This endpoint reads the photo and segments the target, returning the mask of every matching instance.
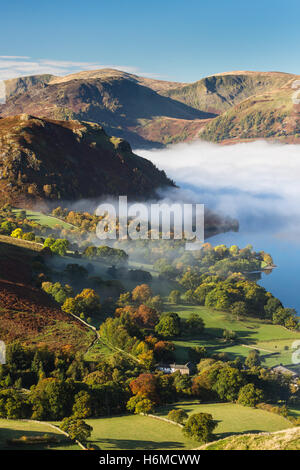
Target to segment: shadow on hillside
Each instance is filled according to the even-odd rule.
[[[65,447],[74,446],[74,443],[61,434],[53,433],[45,426],[45,431],[35,431],[19,430],[11,428],[9,429],[0,427],[0,450],[42,450],[54,448],[59,447]],[[23,444],[19,445],[14,443],[10,444],[6,441],[13,439],[18,439],[24,436],[28,438],[31,437],[42,436],[47,435],[51,437],[55,437],[58,441],[54,443],[50,443],[42,444],[44,443],[27,444]]]
[[[104,444],[109,446],[110,450],[149,450],[154,449],[152,450],[159,449],[184,449],[185,447],[182,442],[174,441],[161,441],[159,442],[142,440],[118,439],[98,439],[100,440],[92,441],[102,449]]]
[[[256,434],[264,432],[268,432],[261,429],[247,429],[242,432],[241,431],[237,432],[229,432],[219,433],[214,435],[215,440],[223,439],[228,437],[237,435],[246,434]]]
[[[192,407],[194,404],[194,406],[202,404],[204,404],[199,401],[192,401],[194,402],[186,401],[188,402],[183,402],[163,405],[162,407],[155,411],[155,415],[159,416],[163,416],[166,417],[166,413],[167,414],[172,410],[176,409],[180,409],[184,406],[184,411],[188,413],[193,412],[194,408]],[[190,405],[191,407],[192,408],[188,408]]]

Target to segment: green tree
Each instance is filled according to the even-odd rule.
[[[10,235],[12,231],[16,229],[16,224],[10,221],[5,221],[1,223],[1,230],[0,230],[2,234],[6,235]]]
[[[258,367],[261,365],[261,361],[259,351],[254,349],[252,350],[250,350],[247,357],[245,361],[245,365],[250,369],[254,367]]]
[[[117,299],[117,303],[116,301],[117,306],[121,308],[126,306],[131,305],[132,301],[131,297],[131,293],[129,292],[124,292],[126,293],[121,293],[118,300]]]
[[[151,297],[144,303],[151,308],[155,309],[158,313],[160,313],[164,310],[163,309],[164,306],[162,297],[160,295],[156,295],[156,296]]]
[[[231,313],[235,316],[238,321],[241,317],[245,317],[247,314],[247,307],[245,302],[241,301],[237,301],[232,304],[230,308]]]
[[[297,313],[294,309],[288,308],[280,308],[276,310],[276,311],[273,315],[273,323],[285,326],[289,319],[294,319],[296,323],[297,322],[296,317]]]
[[[188,437],[194,440],[201,442],[208,442],[212,440],[213,434],[212,434],[214,430],[217,425],[217,422],[213,420],[212,415],[207,413],[197,413],[190,416],[187,421],[183,429],[183,433]]]
[[[196,364],[197,364],[203,359],[209,356],[206,348],[203,346],[196,346],[188,349],[188,356],[190,361]]]
[[[25,240],[29,241],[33,241],[35,240],[35,236],[34,232],[26,232],[28,233],[24,233],[22,238]]]
[[[69,241],[66,239],[55,239],[50,237],[46,239],[44,243],[44,247],[48,247],[53,253],[58,255],[63,256],[65,255],[69,247]]]
[[[191,313],[190,313],[185,323],[185,328],[188,333],[198,334],[202,334],[204,331],[205,326],[204,323],[203,319],[199,316],[199,314],[193,312]]]
[[[282,308],[282,303],[277,298],[273,297],[269,298],[264,308],[265,314],[267,318],[272,319],[275,312],[280,308]]]
[[[263,391],[257,388],[255,388],[254,384],[250,383],[241,388],[239,392],[238,399],[238,403],[239,403],[245,406],[255,407],[257,404],[263,401]]]
[[[154,403],[150,399],[145,396],[138,394],[129,399],[126,406],[128,410],[136,414],[141,414],[139,413],[147,414],[151,413],[154,409]]]
[[[179,336],[181,331],[180,328],[180,318],[177,313],[173,313],[169,312],[171,313],[166,313],[161,316],[160,319],[159,323],[155,326],[155,329],[156,333],[165,338],[176,336]]]
[[[179,424],[184,424],[184,422],[188,419],[188,415],[186,411],[182,409],[174,409],[170,411],[167,416],[168,419],[175,422]]]
[[[69,314],[71,314],[79,316],[82,312],[80,308],[80,304],[75,300],[75,298],[70,297],[68,298],[67,298],[61,308],[62,308],[63,311]]]
[[[180,303],[181,297],[180,291],[176,290],[172,290],[169,295],[168,300],[171,303],[176,304],[176,305]]]
[[[97,256],[97,247],[93,246],[87,246],[83,252],[83,256],[84,256],[90,259],[95,259]]]
[[[92,402],[90,394],[86,391],[80,391],[79,393],[75,395],[74,400],[74,404],[72,409],[72,413],[74,417],[79,418],[86,418],[92,416]]]
[[[229,310],[231,303],[230,295],[229,294],[227,290],[221,286],[219,286],[214,289],[210,291],[207,295],[205,299],[205,305],[209,307],[212,307],[219,310]]]
[[[72,384],[67,381],[51,378],[45,378],[47,379],[40,380],[36,387],[32,390],[29,398],[33,408],[33,412],[32,419],[48,419],[59,420],[71,414],[74,392]]]
[[[212,388],[218,395],[221,400],[232,401],[236,400],[240,389],[244,384],[244,378],[239,370],[228,365],[212,370],[210,374],[211,384],[212,382]]]
[[[60,427],[63,431],[67,432],[72,440],[77,440],[80,442],[86,442],[89,437],[90,437],[93,430],[94,429],[83,420],[75,417],[67,417],[62,420]]]
[[[141,413],[146,414],[153,412],[154,408],[154,403],[149,399],[145,398],[137,402],[135,409],[135,413],[137,414]]]

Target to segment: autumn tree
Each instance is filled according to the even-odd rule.
[[[152,295],[152,291],[148,284],[142,284],[135,287],[132,292],[132,297],[133,301],[139,304],[139,303],[143,303],[150,299]]]
[[[140,397],[144,397],[148,398],[155,403],[159,403],[159,396],[157,388],[157,379],[153,374],[149,373],[142,373],[138,377],[131,381],[129,385],[131,390],[134,395],[139,395]]]
[[[23,230],[21,228],[17,228],[11,233],[11,237],[18,238],[18,239],[22,239],[23,237]]]
[[[158,322],[159,318],[157,313],[155,309],[149,307],[143,304],[141,304],[134,315],[134,318],[138,325],[138,326],[143,327],[150,328],[154,328],[155,326]]]
[[[160,340],[162,341],[157,341],[154,346],[154,354],[157,361],[162,362],[170,362],[174,360],[174,356],[175,346],[172,342],[168,341],[164,341]]]

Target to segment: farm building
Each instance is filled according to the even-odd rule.
[[[183,365],[177,364],[160,364],[156,369],[165,373],[170,374],[175,372],[178,371],[183,375],[185,374],[190,375],[191,372],[193,368],[193,364],[192,363],[188,363]]]

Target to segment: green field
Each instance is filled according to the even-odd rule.
[[[182,305],[175,305],[167,304],[166,310],[178,313],[181,318],[185,319],[193,312],[198,313],[204,321],[205,325],[205,333],[201,336],[191,338],[183,337],[174,341],[176,348],[176,362],[186,362],[188,359],[186,348],[203,345],[211,352],[226,352],[232,360],[239,356],[246,357],[251,347],[261,349],[260,353],[264,365],[271,367],[280,363],[287,365],[291,365],[292,348],[293,341],[300,339],[300,332],[296,332],[288,330],[278,325],[264,323],[258,319],[245,319],[237,320],[230,314],[202,306]],[[235,331],[238,337],[238,344],[230,345],[223,343],[222,336],[224,329]]]
[[[168,450],[177,449],[188,449],[196,447],[197,443],[184,437],[181,428],[175,425],[167,423],[163,421],[149,417],[137,415],[125,415],[120,417],[115,417],[95,419],[87,419],[86,422],[93,427],[92,437],[88,441],[93,445],[98,447],[102,450],[133,450],[164,449]]]
[[[125,415],[123,416],[86,420],[93,428],[92,437],[88,440],[92,445],[103,450],[121,450],[128,449],[132,450],[163,449],[189,449],[197,447],[197,442],[188,439],[184,436],[180,427],[149,417],[137,415]],[[209,412],[218,423],[215,433],[216,439],[221,439],[233,434],[261,432],[265,431],[270,432],[282,430],[291,427],[291,423],[281,416],[265,411],[230,403],[202,404],[195,402],[182,402],[162,408],[156,414],[164,418],[172,408],[183,408],[190,414],[201,412]]]
[[[226,437],[226,436],[238,433],[250,433],[266,431],[271,432],[286,429],[292,426],[288,420],[276,414],[261,410],[243,406],[232,403],[224,403],[202,404],[195,402],[182,402],[165,407],[158,413],[162,416],[166,416],[171,409],[178,408],[182,408],[189,414],[204,412],[212,415],[214,419],[218,421],[218,425],[214,432],[219,439]]]
[[[26,215],[27,220],[32,220],[42,225],[51,227],[52,228],[56,226],[60,226],[62,228],[68,229],[72,229],[76,228],[76,227],[59,219],[58,218],[43,214],[40,212],[25,209]],[[13,212],[17,214],[21,210],[17,209],[13,209]]]
[[[228,313],[218,311],[207,307],[187,305],[173,305],[167,302],[165,304],[165,311],[172,311],[178,313],[181,318],[185,319],[193,312],[197,313],[203,318],[205,325],[205,331],[203,335],[190,337],[184,336],[172,340],[176,347],[175,352],[175,359],[177,363],[185,363],[189,360],[188,355],[188,348],[199,346],[205,346],[210,354],[225,352],[231,360],[241,357],[246,358],[251,349],[256,348],[260,350],[260,354],[263,366],[271,367],[282,364],[297,370],[297,366],[292,364],[292,345],[295,340],[300,340],[300,332],[290,331],[278,325],[264,323],[260,320],[251,318],[249,319],[237,320]],[[96,360],[99,355],[108,355],[111,353],[109,349],[97,342],[86,355],[86,360]],[[238,342],[233,344],[224,343],[222,336],[224,329],[232,330],[236,332],[238,337]]]
[[[28,421],[14,420],[0,419],[0,450],[21,450],[25,449],[36,450],[44,450],[48,449],[57,450],[79,450],[79,446],[68,440],[68,438],[58,431],[43,423],[27,422]],[[40,444],[28,445],[8,445],[6,441],[9,439],[19,438],[23,436],[42,436],[46,434],[51,436],[55,436],[63,442],[55,444],[48,444],[44,445]]]

